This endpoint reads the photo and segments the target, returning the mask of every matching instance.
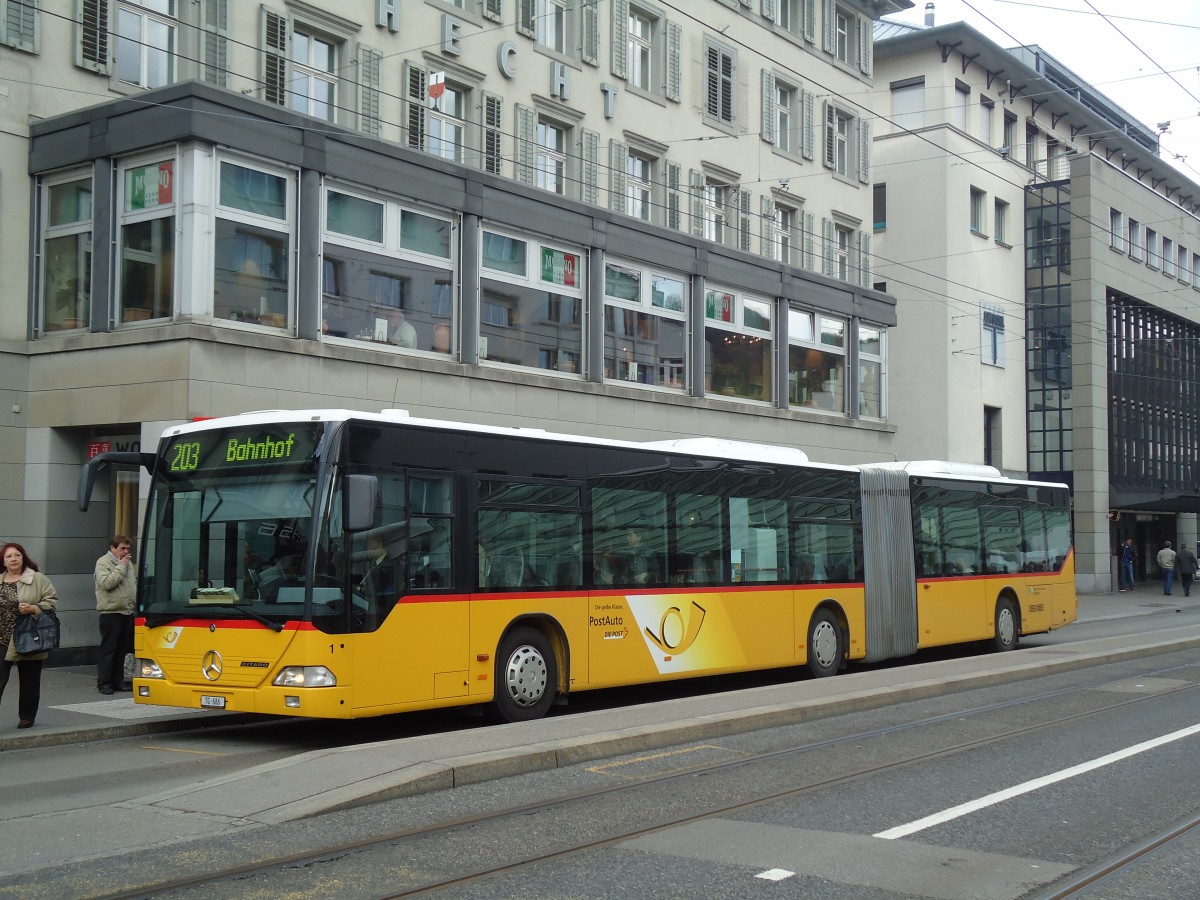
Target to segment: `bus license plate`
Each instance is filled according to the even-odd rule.
[[[224,709],[226,705],[226,698],[222,696],[201,695],[200,700],[200,706],[203,708]]]

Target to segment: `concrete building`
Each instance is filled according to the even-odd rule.
[[[1007,51],[964,23],[935,26],[881,25],[876,34],[875,79],[885,99],[873,133],[875,285],[898,297],[899,323],[889,347],[891,420],[898,424],[896,450],[902,458],[934,457],[992,464],[1036,478],[1065,481],[1073,486],[1076,563],[1080,591],[1103,591],[1116,587],[1114,550],[1127,536],[1136,539],[1144,577],[1158,577],[1153,557],[1165,539],[1195,541],[1200,498],[1198,403],[1200,363],[1200,187],[1159,157],[1158,133],[1130,116],[1036,45]]]
[[[708,435],[801,446],[816,460],[867,461],[895,458],[887,397],[888,331],[896,322],[894,303],[871,276],[871,165],[872,27],[878,16],[910,7],[908,0],[711,0],[683,5],[647,0],[347,0],[337,3],[292,0],[3,0],[0,18],[0,183],[5,187],[0,236],[8,252],[0,321],[0,503],[8,537],[21,541],[54,579],[63,598],[64,644],[81,655],[96,641],[90,572],[110,533],[139,530],[139,472],[116,472],[85,517],[74,508],[77,471],[90,452],[151,446],[166,424],[254,409],[317,406],[402,407],[423,415],[637,439]]]

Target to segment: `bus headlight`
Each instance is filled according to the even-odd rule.
[[[336,686],[336,678],[332,672],[323,666],[290,666],[284,668],[274,680],[273,684],[277,686],[298,688],[329,687]]]
[[[134,668],[134,678],[144,678],[163,679],[165,676],[161,668],[154,660],[147,658],[136,658]]]

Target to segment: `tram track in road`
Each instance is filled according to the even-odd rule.
[[[1069,897],[1086,896],[1091,888],[1100,886],[1112,877],[1128,874],[1149,857],[1179,841],[1200,827],[1200,812],[1177,822],[1165,829],[1123,849],[1110,857],[1071,875],[1066,881],[1060,881],[1051,891],[1037,895],[1036,900],[1064,900]]]
[[[175,878],[127,885],[96,894],[75,894],[108,900],[174,893],[185,898],[192,889],[202,889],[201,897],[232,883],[245,887],[256,879],[303,868],[313,896],[322,896],[319,879],[323,867],[335,867],[342,859],[392,849],[407,843],[440,839],[452,840],[470,830],[520,821],[525,829],[530,817],[562,811],[589,803],[603,802],[670,785],[683,779],[703,777],[917,729],[1089,691],[1114,683],[1112,677],[1101,680],[862,731],[642,778],[470,816],[341,841]],[[381,896],[406,897],[446,891],[698,821],[728,815],[806,794],[840,787],[911,766],[985,747],[1193,689],[1199,685],[1189,683],[1048,719],[968,741],[950,743],[829,778],[817,779],[680,814],[667,814],[660,820],[615,832],[562,840],[558,846],[514,856],[462,874],[442,873],[395,891],[389,887]],[[1185,664],[1137,673],[1118,679],[1122,681],[1159,677],[1192,667]],[[1173,837],[1167,837],[1141,851],[1142,856]],[[1114,860],[1107,871],[1113,871],[1123,863]],[[331,883],[329,896],[338,893]]]

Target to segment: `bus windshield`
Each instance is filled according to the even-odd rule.
[[[304,585],[317,490],[314,451],[320,435],[319,426],[276,424],[182,435],[172,439],[162,448],[165,463],[156,475],[151,492],[139,613],[153,624],[188,615],[254,618],[274,623],[301,617],[304,612]]]

